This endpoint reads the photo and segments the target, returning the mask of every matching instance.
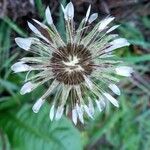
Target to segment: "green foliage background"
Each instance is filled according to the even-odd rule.
[[[137,55],[132,52],[131,48],[121,49],[117,51],[117,55],[123,57],[124,60],[132,65],[135,71],[135,75],[139,77],[141,82],[137,82],[134,78],[129,79],[125,79],[119,84],[122,89],[122,95],[118,99],[120,103],[120,109],[114,109],[113,106],[108,107],[104,112],[100,114],[97,112],[94,120],[86,120],[85,126],[74,126],[71,121],[64,116],[59,122],[51,122],[48,117],[49,113],[49,104],[44,105],[38,114],[34,114],[30,109],[44,87],[40,87],[32,93],[22,96],[18,93],[24,79],[25,74],[13,74],[10,69],[10,67],[20,56],[25,55],[19,50],[11,51],[14,46],[14,42],[10,35],[15,32],[20,36],[26,37],[27,33],[18,26],[16,22],[13,22],[10,18],[6,17],[0,20],[0,150],[83,150],[81,149],[97,150],[150,150],[150,112],[149,105],[150,91],[150,86],[144,76],[149,70],[150,66],[148,62],[150,61],[150,54],[145,54]],[[146,41],[141,31],[128,23],[123,23],[119,30],[120,34],[125,37],[134,45],[149,49],[150,47],[150,43]],[[62,17],[62,13],[60,13],[60,17],[56,25],[63,36],[64,31],[62,30],[63,24]],[[148,31],[150,27],[150,20],[147,16],[140,19]],[[41,15],[41,18],[43,15],[43,7],[41,1],[37,0],[36,3],[37,9]]]

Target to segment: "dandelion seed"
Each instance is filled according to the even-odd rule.
[[[21,89],[20,92],[21,95],[23,95],[27,93],[29,93],[33,90],[34,86],[30,81],[26,83],[25,83]]]
[[[86,14],[85,21],[86,23],[88,19],[90,14],[91,9],[91,5],[90,4]]]
[[[63,115],[64,107],[62,106],[58,106],[55,117],[55,120],[59,120],[62,116]]]
[[[29,50],[33,40],[35,39],[32,38],[15,38],[15,41],[19,47],[23,49],[28,51]]]
[[[80,122],[84,124],[83,113],[83,108],[80,106],[79,106],[78,102],[76,105],[76,109]]]
[[[46,92],[41,94],[41,96],[32,108],[35,113],[38,113],[40,109],[48,97],[53,93],[54,97],[52,100],[52,105],[49,114],[50,120],[59,120],[65,112],[71,112],[73,122],[76,126],[78,120],[82,123],[84,123],[84,115],[85,115],[93,119],[96,105],[101,112],[106,106],[107,100],[115,106],[119,108],[119,104],[117,100],[109,94],[109,90],[120,96],[120,90],[116,84],[119,80],[118,75],[130,77],[133,71],[132,67],[124,66],[122,61],[114,60],[113,50],[126,46],[130,46],[127,40],[123,38],[119,38],[119,36],[115,34],[109,34],[119,26],[117,25],[111,27],[111,23],[114,19],[114,17],[107,17],[96,24],[94,28],[90,31],[94,21],[99,17],[97,13],[90,15],[91,9],[91,4],[89,7],[84,18],[77,29],[75,29],[74,16],[74,7],[71,1],[65,7],[61,5],[64,15],[66,31],[66,39],[64,42],[53,23],[51,12],[49,7],[46,7],[45,16],[48,26],[34,19],[35,24],[27,23],[32,32],[34,33],[35,37],[23,38],[18,37],[15,40],[19,47],[35,55],[33,56],[21,58],[19,62],[15,63],[11,68],[15,73],[27,71],[26,82],[22,87],[20,93],[23,94],[29,93],[41,85],[47,83],[47,84],[51,83]],[[34,74],[29,73],[34,71]]]
[[[83,105],[83,107],[88,116],[93,119],[92,112],[91,114],[90,110],[87,105]]]
[[[108,93],[103,93],[104,95],[114,106],[119,107],[118,101],[114,98]]]
[[[133,74],[133,69],[131,67],[125,66],[120,66],[116,68],[116,72],[118,75],[130,77],[131,75],[132,72]]]
[[[120,95],[120,89],[114,84],[109,84],[109,86],[108,86],[115,94]]]
[[[42,105],[44,104],[45,100],[44,100],[40,98],[41,99],[37,100],[37,102],[33,105],[32,109],[34,113],[38,113]]]
[[[73,110],[72,108],[72,120],[75,125],[77,124],[77,111],[75,107]]]
[[[15,64],[11,66],[11,68],[15,73],[28,71],[33,67],[31,67],[23,62],[18,62],[16,63]]]
[[[49,116],[51,121],[53,120],[55,113],[54,115],[54,110],[55,108],[53,104],[50,110]]]
[[[51,14],[49,7],[47,7],[45,13],[46,20],[49,25],[51,26],[53,24],[53,20]]]
[[[90,114],[93,116],[94,114],[94,108],[93,103],[90,97],[88,97],[88,101],[89,101],[88,105]]]
[[[89,23],[90,24],[98,18],[98,13],[95,13],[91,15],[88,21]]]

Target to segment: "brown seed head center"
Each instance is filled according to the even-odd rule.
[[[91,74],[93,69],[92,67],[93,63],[91,58],[92,58],[90,51],[83,46],[84,45],[78,45],[80,46],[68,44],[67,46],[58,48],[58,51],[54,52],[53,52],[51,60],[52,71],[54,75],[54,76],[59,82],[63,82],[64,84],[75,85],[79,84],[83,82],[84,82],[84,75],[89,75]]]

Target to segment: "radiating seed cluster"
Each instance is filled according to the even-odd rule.
[[[28,22],[28,25],[34,34],[32,37],[26,38],[16,38],[15,40],[18,46],[28,52],[33,53],[28,57],[21,58],[19,62],[15,63],[11,68],[15,73],[23,72],[27,72],[25,83],[22,87],[20,93],[23,94],[29,93],[38,87],[46,83],[49,85],[46,91],[41,91],[41,95],[32,108],[35,113],[38,113],[41,107],[50,96],[54,95],[50,98],[51,102],[51,106],[49,116],[51,120],[59,120],[63,114],[71,114],[72,120],[76,125],[78,120],[82,123],[84,123],[84,117],[87,116],[93,119],[96,105],[100,112],[110,103],[119,108],[119,102],[109,93],[113,93],[120,96],[120,90],[116,84],[119,82],[119,76],[123,76],[130,77],[133,71],[131,67],[125,65],[125,63],[119,60],[113,55],[113,51],[124,46],[129,46],[128,40],[121,38],[116,34],[111,33],[120,26],[111,24],[114,18],[109,16],[96,23],[96,19],[98,18],[98,14],[94,13],[90,15],[91,7],[90,5],[78,28],[75,28],[74,17],[74,7],[71,2],[65,7],[61,5],[64,15],[66,35],[65,40],[62,39],[53,22],[52,16],[49,7],[46,8],[45,14],[47,25],[33,19],[33,23]],[[93,27],[94,22],[97,24]]]

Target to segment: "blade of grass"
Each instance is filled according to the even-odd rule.
[[[14,53],[16,54],[12,55],[9,59],[5,60],[5,61],[2,65],[0,69],[2,69],[6,67],[10,66],[11,62],[16,59],[19,54],[18,53]]]
[[[132,39],[127,40],[131,43],[131,44],[140,46],[146,49],[149,48],[150,48],[150,45],[147,41],[138,39],[139,40]]]
[[[131,63],[137,63],[146,61],[150,61],[150,54],[146,54],[148,55],[136,56],[129,57],[121,58],[125,61]]]
[[[41,0],[35,0],[35,5],[38,11],[38,13],[40,16],[40,17],[44,18],[44,8]]]
[[[22,29],[14,22],[8,17],[4,17],[3,20],[5,22],[9,25],[9,27],[13,29],[14,31],[20,35],[20,36],[27,37],[27,35],[25,31],[22,30],[24,29]]]
[[[63,12],[61,6],[59,8],[59,19],[57,25],[58,30],[61,35],[61,36],[63,39],[64,41],[65,37],[65,26]],[[62,0],[62,2],[61,2],[64,7],[66,4],[66,0]]]

